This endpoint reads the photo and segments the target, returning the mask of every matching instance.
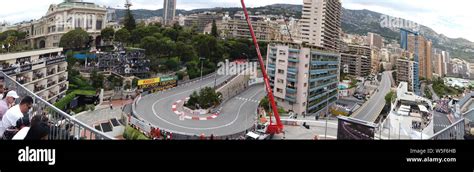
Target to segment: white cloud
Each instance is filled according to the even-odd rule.
[[[376,0],[342,0],[344,8],[355,9],[366,9],[402,18],[408,19],[432,28],[437,32],[442,33],[450,37],[463,37],[474,41],[474,26],[472,8],[474,5],[474,1],[470,0]],[[5,21],[12,23],[26,20],[37,19],[45,14],[50,4],[57,4],[63,2],[63,0],[2,0],[2,4],[0,7],[0,22]],[[240,0],[177,0],[177,8],[189,10],[199,8],[224,7],[240,7]],[[163,4],[163,0],[131,0],[133,9],[149,9],[153,10],[162,8]],[[272,4],[279,3],[302,4],[302,0],[247,0],[245,4],[249,7],[257,7]],[[123,8],[124,0],[85,0],[85,1],[117,8]]]
[[[441,33],[449,37],[455,38],[462,37],[474,41],[474,22],[472,22],[472,18],[474,18],[474,13],[472,13],[472,6],[474,6],[474,1],[470,0],[452,0],[448,1],[444,0],[385,0],[381,1],[375,0],[344,0],[343,3],[345,8],[354,9],[368,9],[373,11],[407,19],[429,27],[435,30],[436,32]]]

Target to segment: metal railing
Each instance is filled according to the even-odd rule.
[[[132,104],[132,109],[130,118],[129,125],[150,137],[151,128],[155,128],[159,129],[163,133],[172,134],[172,140],[198,140],[203,139],[202,136],[195,134],[191,133],[179,132],[168,129],[161,128],[158,126],[153,125],[144,120],[145,119],[140,118],[136,110],[136,106],[141,99],[150,93],[144,92],[137,96],[134,100]],[[219,140],[229,140],[244,139],[247,131],[254,131],[256,126],[252,126],[245,130],[240,132],[228,135],[214,135],[212,139]],[[185,81],[180,83],[178,82],[178,86],[197,81],[201,79],[200,77],[194,79]],[[216,72],[207,75],[202,78],[206,79],[210,78],[216,74]],[[216,89],[222,87],[227,83],[225,82],[216,85]],[[239,75],[235,75],[225,80],[228,82],[237,77]],[[205,136],[204,135],[204,139],[210,139],[209,135]]]
[[[449,126],[438,132],[433,135],[430,139],[431,140],[460,140],[464,139],[465,131],[465,120],[466,119],[462,118],[460,119]]]
[[[78,120],[66,113],[56,107],[32,92],[14,80],[3,72],[0,72],[0,78],[3,78],[4,86],[10,90],[15,90],[20,97],[31,96],[33,99],[33,105],[31,113],[29,115],[30,118],[35,115],[45,115],[49,120],[50,127],[49,140],[110,140],[115,138],[109,136],[104,133],[99,131],[92,127]],[[21,101],[18,98],[17,101]]]

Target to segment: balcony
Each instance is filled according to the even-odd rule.
[[[287,81],[292,82],[297,82],[297,81],[296,77],[293,77],[287,76]]]
[[[49,91],[48,99],[50,99],[57,95],[58,94],[52,91]]]
[[[47,75],[52,75],[56,73],[56,69],[54,68],[50,70],[48,70]]]
[[[337,75],[331,74],[327,74],[329,75],[325,75],[316,77],[310,77],[310,82],[314,82],[322,80],[325,80],[333,78],[337,78]]]
[[[288,73],[291,73],[296,74],[298,70],[297,69],[296,67],[290,67],[289,65],[288,69]]]
[[[16,80],[18,83],[23,84],[27,83],[31,81],[29,77],[25,76],[18,76]]]
[[[296,98],[297,97],[293,96],[286,95],[285,98],[285,100],[295,103],[296,103]]]
[[[51,65],[66,61],[66,57],[64,56],[56,56],[58,57],[47,58],[46,61],[46,65]]]
[[[275,64],[271,64],[269,63],[267,67],[270,68],[276,69],[275,68]]]
[[[48,81],[47,83],[47,87],[50,87],[56,84],[56,81]]]
[[[287,93],[290,94],[295,94],[297,92],[296,88],[292,87],[287,87],[286,90]]]
[[[35,85],[34,88],[34,92],[38,92],[45,89],[45,86],[43,85]]]
[[[59,76],[58,83],[62,82],[66,80],[66,76],[61,76],[60,78]]]
[[[288,51],[291,53],[298,53],[301,51],[298,49],[291,49],[291,47]]]
[[[274,77],[275,77],[275,73],[273,72],[267,72],[269,76]]]
[[[67,89],[67,85],[65,84],[61,86],[59,90],[60,93],[66,91]]]
[[[296,57],[288,57],[288,61],[291,62],[295,62],[295,63],[299,62],[299,59]]]
[[[32,70],[32,66],[30,62],[24,62],[26,63],[19,65],[21,64],[15,64],[11,65],[5,64],[4,63],[2,71],[6,74],[8,75],[12,75],[17,73],[24,72]]]
[[[42,72],[33,72],[33,81],[44,77],[44,73]]]
[[[66,67],[59,67],[58,70],[58,72],[61,72],[66,70]]]

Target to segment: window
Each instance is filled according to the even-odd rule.
[[[282,79],[277,79],[277,83],[279,83],[283,84],[284,82],[284,80]]]
[[[285,64],[285,60],[280,60],[282,59],[278,60],[278,62],[280,65],[284,65]]]
[[[307,83],[304,83],[304,87],[307,87]]]
[[[284,70],[280,69],[278,69],[278,73],[280,74],[284,74]]]
[[[286,51],[282,50],[279,50],[279,54],[282,55],[286,55]]]
[[[102,20],[97,20],[96,23],[96,30],[102,30]]]
[[[277,92],[279,93],[283,93],[283,90],[279,88],[277,88]]]

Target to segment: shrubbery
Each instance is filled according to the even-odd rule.
[[[123,137],[127,140],[150,140],[150,138],[149,138],[139,131],[135,129],[130,126],[127,126],[125,129],[124,134],[123,132]]]
[[[211,107],[216,106],[221,102],[221,94],[215,91],[215,89],[208,87],[204,88],[199,93],[195,91],[190,97],[190,98],[185,105],[187,107],[193,109],[207,109]]]

